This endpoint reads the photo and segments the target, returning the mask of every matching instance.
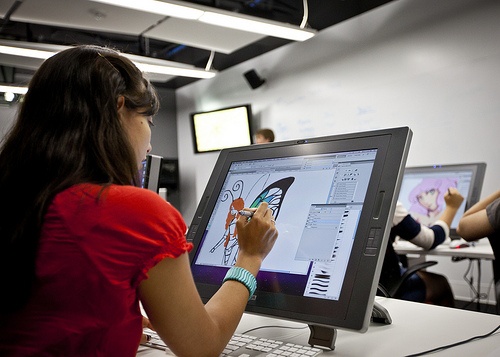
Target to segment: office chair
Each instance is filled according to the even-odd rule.
[[[402,284],[413,274],[420,270],[424,269],[437,264],[437,261],[424,261],[426,262],[419,263],[411,266],[407,268],[406,272],[402,275],[396,284],[389,290],[385,288],[382,284],[378,283],[378,290],[382,295],[386,297],[395,298],[399,295]]]
[[[392,298],[396,298],[400,292],[401,287],[404,282],[413,274],[420,270],[437,264],[437,261],[426,261],[421,263],[413,265],[407,269],[405,273],[401,276],[396,285],[389,291],[388,291],[382,284],[378,283],[377,296],[379,292],[385,297]],[[388,311],[375,301],[372,312],[371,320],[377,323],[390,324],[392,323],[392,319]]]

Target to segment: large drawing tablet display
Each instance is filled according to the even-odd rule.
[[[241,208],[257,206],[261,201],[267,201],[272,208],[279,234],[275,247],[264,262],[257,277],[258,288],[245,309],[249,312],[307,323],[313,328],[366,330],[369,323],[393,214],[412,134],[408,127],[389,129],[226,149],[221,152],[186,237],[195,245],[190,255],[192,272],[202,299],[206,301],[217,291],[227,270],[233,265],[238,253],[236,219]]]
[[[464,200],[454,218],[450,227],[450,237],[455,240],[460,238],[456,231],[459,222],[464,212],[478,202],[481,194],[486,167],[486,163],[477,162],[475,163],[464,163],[448,165],[434,165],[405,168],[399,196],[399,200],[409,212],[413,218],[422,224],[430,226],[440,217],[446,205],[444,200],[444,196],[449,187],[454,187],[462,194]]]

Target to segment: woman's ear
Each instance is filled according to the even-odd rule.
[[[124,110],[126,110],[125,104],[125,100],[124,96],[119,96],[117,102],[117,110],[119,114],[123,114]]]

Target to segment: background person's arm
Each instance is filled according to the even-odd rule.
[[[450,227],[457,212],[464,199],[464,198],[455,187],[450,187],[447,192],[444,196],[444,201],[445,199],[446,206],[444,210],[439,219],[444,222]]]
[[[448,192],[445,193],[444,198],[446,205],[442,213],[437,221],[432,226],[428,227],[415,221],[411,216],[405,217],[398,226],[395,227],[397,234],[410,241],[414,244],[428,250],[433,249],[444,242],[449,234],[449,228],[460,206],[464,199],[463,197],[456,188],[449,188]]]
[[[486,207],[494,201],[500,198],[500,189],[478,202],[465,212],[461,219],[457,228],[457,233],[466,240],[470,241],[479,239],[488,236],[494,232],[494,228],[491,224],[487,216]]]

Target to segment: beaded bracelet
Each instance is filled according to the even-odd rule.
[[[243,284],[248,289],[249,293],[249,300],[251,299],[255,291],[257,286],[257,282],[255,277],[250,272],[243,268],[239,267],[233,267],[228,270],[223,281],[223,283],[229,280],[237,281]]]

